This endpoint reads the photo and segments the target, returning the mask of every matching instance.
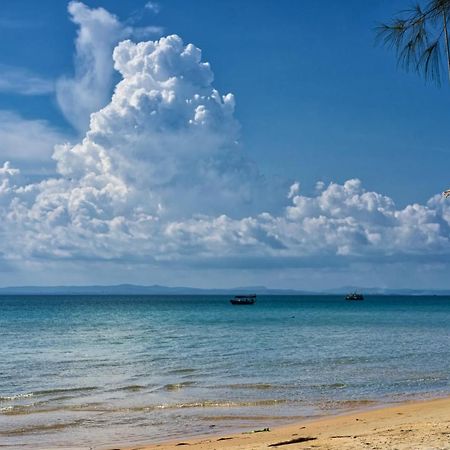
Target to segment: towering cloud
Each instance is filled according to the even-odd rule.
[[[179,217],[197,213],[233,213],[253,202],[258,188],[258,176],[253,166],[242,156],[238,144],[238,125],[233,116],[235,100],[231,94],[222,96],[212,87],[213,75],[208,63],[202,62],[200,50],[192,45],[185,46],[179,36],[169,36],[158,41],[135,44],[130,41],[121,42],[114,51],[115,67],[124,79],[117,85],[111,102],[99,112],[92,114],[90,129],[81,144],[58,147],[54,155],[60,174],[83,183],[86,178],[96,178],[96,185],[120,181],[127,193],[125,201],[128,208],[135,205],[150,214],[165,217]]]
[[[19,181],[20,174],[6,163],[0,170],[0,231],[4,237],[0,253],[5,259],[71,260],[84,259],[129,262],[188,262],[192,265],[234,265],[238,259],[248,267],[269,265],[286,266],[328,265],[334,261],[395,261],[425,256],[431,262],[450,256],[450,204],[437,196],[424,205],[413,204],[399,210],[390,198],[377,193],[365,191],[359,180],[350,180],[342,184],[317,185],[316,195],[310,197],[301,195],[299,183],[293,183],[288,193],[278,197],[282,213],[276,213],[271,208],[269,189],[253,164],[244,157],[239,145],[239,126],[234,117],[234,98],[232,94],[222,95],[213,87],[213,73],[208,63],[202,60],[201,51],[191,44],[186,45],[176,35],[137,44],[125,39],[113,51],[114,68],[122,75],[110,102],[91,116],[90,127],[82,141],[74,145],[61,145],[56,147],[53,157],[57,164],[58,176],[34,184],[22,185]],[[113,30],[115,21],[97,9],[95,20],[103,20]],[[73,13],[80,19],[87,11],[77,3],[72,3]]]

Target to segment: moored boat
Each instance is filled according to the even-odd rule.
[[[256,301],[256,294],[250,294],[248,295],[237,295],[229,301],[234,305],[251,305],[255,303]]]
[[[364,300],[364,298],[363,294],[355,292],[354,292],[347,294],[345,298],[346,300],[355,301],[359,301]]]

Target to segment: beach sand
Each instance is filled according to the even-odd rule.
[[[235,449],[249,450],[277,448],[286,449],[328,449],[336,450],[359,449],[386,449],[437,450],[450,449],[450,398],[410,403],[336,416],[274,428],[269,431],[257,431],[241,432],[228,435],[211,435],[200,438],[188,439],[179,439],[173,442],[119,448],[132,450],[178,450],[189,447],[193,450],[216,449],[230,450]]]

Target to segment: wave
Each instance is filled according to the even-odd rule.
[[[19,394],[15,394],[8,396],[0,396],[0,402],[4,401],[3,402],[25,398],[45,396],[56,394],[66,393],[87,392],[99,389],[93,386],[86,387],[64,388],[57,388],[44,390],[40,390],[26,393]]]
[[[146,389],[146,386],[142,385],[134,384],[136,385],[130,385],[121,387],[114,389],[111,390],[113,391],[120,391],[137,392]]]
[[[265,400],[243,401],[215,400],[205,400],[182,403],[171,403],[148,405],[113,407],[100,403],[89,403],[77,405],[71,405],[45,406],[48,402],[42,402],[30,405],[19,405],[0,408],[0,414],[11,416],[14,415],[22,415],[63,411],[82,412],[115,413],[131,413],[148,412],[166,410],[204,408],[231,408],[271,406],[290,402],[288,400],[280,399],[263,399]]]
[[[51,401],[44,401],[42,402],[37,402],[26,405],[12,405],[0,408],[0,414],[9,416],[16,415],[23,415],[55,412],[64,411],[103,411],[103,405],[100,403],[90,403],[75,405],[55,405],[51,404]],[[108,409],[104,410],[108,412]]]
[[[9,396],[0,396],[0,402],[4,402],[14,400],[25,398],[33,397],[34,393],[25,393],[21,394],[17,394]]]
[[[14,436],[31,433],[50,432],[59,431],[66,428],[78,426],[82,425],[85,421],[82,419],[64,423],[57,423],[36,425],[28,426],[14,429],[10,429],[6,431],[0,431],[0,436]]]
[[[185,381],[187,382],[173,383],[167,384],[163,386],[163,389],[167,391],[176,391],[182,389],[182,388],[191,386],[196,384],[195,382],[191,381]]]
[[[166,373],[176,375],[176,374],[180,375],[187,374],[191,374],[197,371],[197,369],[191,368],[181,368],[177,369],[170,370]]]
[[[157,409],[190,408],[232,408],[247,407],[270,406],[289,402],[288,400],[280,399],[263,399],[265,400],[244,401],[212,400],[208,400],[195,402],[191,402],[175,404],[161,405],[156,407]]]
[[[92,391],[97,390],[98,388],[94,386],[90,386],[86,387],[64,388],[57,388],[45,390],[40,390],[32,393],[36,396],[50,395],[56,393],[69,393],[73,392]]]

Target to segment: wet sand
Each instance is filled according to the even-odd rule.
[[[181,438],[175,441],[128,447],[110,447],[115,449],[128,450],[179,450],[184,447],[194,450],[216,449],[231,450],[236,449],[249,450],[277,448],[286,449],[312,449],[343,450],[356,449],[439,450],[450,449],[450,398],[427,401],[410,403],[336,416],[274,428],[248,431],[226,435],[211,435],[200,438],[186,439]]]

